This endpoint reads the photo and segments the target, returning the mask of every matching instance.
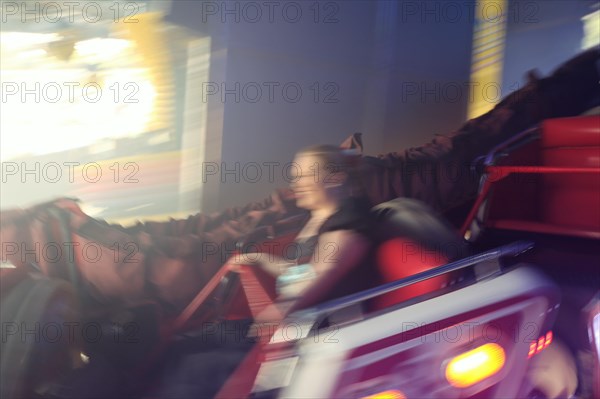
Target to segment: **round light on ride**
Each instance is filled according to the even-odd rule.
[[[467,352],[461,354],[451,359],[446,368],[446,380],[453,386],[459,388],[465,388],[473,385],[499,372],[505,364],[506,356],[504,350],[500,345],[493,343],[488,343]]]
[[[395,390],[386,390],[388,391],[384,391],[365,397],[361,398],[363,399],[406,399],[406,397],[402,392]]]

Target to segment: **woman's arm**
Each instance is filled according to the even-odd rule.
[[[322,298],[324,294],[333,288],[342,278],[353,270],[362,260],[369,248],[369,241],[361,235],[349,230],[339,230],[334,232],[323,233],[320,237],[311,263],[317,277],[313,280],[298,283],[296,289],[292,289],[296,298],[288,305],[290,311],[312,305]]]
[[[233,266],[246,265],[257,265],[270,274],[275,277],[277,277],[284,271],[286,267],[293,263],[284,259],[284,258],[268,253],[247,253],[243,254],[238,254],[233,256],[228,263]]]
[[[317,302],[346,275],[359,265],[369,248],[370,244],[366,238],[352,231],[346,229],[322,234],[319,241],[311,263],[317,276],[313,280],[297,283],[295,287],[290,287],[294,297],[279,296],[279,301],[265,308],[255,319],[258,326],[264,323],[279,322],[288,314],[296,310],[313,305]],[[255,331],[261,331],[260,326]]]

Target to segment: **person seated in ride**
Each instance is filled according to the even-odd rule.
[[[242,254],[234,261],[236,265],[258,265],[277,278],[278,299],[275,304],[266,308],[257,318],[260,322],[277,320],[291,311],[313,305],[320,301],[341,297],[368,287],[375,279],[375,271],[369,272],[366,263],[369,251],[373,246],[369,238],[371,226],[369,215],[370,205],[366,199],[357,192],[357,179],[346,155],[338,147],[326,145],[305,148],[296,154],[292,170],[296,171],[291,187],[298,207],[308,210],[307,221],[295,240],[297,252],[293,259],[276,258],[269,254]]]

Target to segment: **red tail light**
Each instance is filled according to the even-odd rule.
[[[535,342],[531,342],[528,354],[528,358],[530,358],[541,351],[549,346],[552,341],[553,337],[553,335],[552,331],[548,331],[546,334],[538,338],[539,339]]]

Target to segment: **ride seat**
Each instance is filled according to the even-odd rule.
[[[600,209],[597,204],[600,196],[600,175],[553,174],[543,176],[542,199],[541,204],[542,220],[553,225],[568,226],[583,228],[593,231],[600,231]],[[557,167],[600,168],[600,117],[596,116],[564,118],[546,120],[542,125],[541,146],[542,166]]]
[[[383,283],[395,281],[436,267],[465,256],[466,252],[466,245],[452,226],[435,215],[434,211],[421,202],[416,200],[405,198],[400,198],[379,205],[372,210],[377,222],[377,237],[380,243],[376,251],[376,261],[378,272]],[[423,281],[391,292],[374,299],[371,310],[379,310],[437,290],[449,284],[456,276],[448,274]]]
[[[507,177],[496,180],[490,178],[488,182],[493,183],[488,194],[481,192],[479,201],[487,195],[486,204],[482,210],[478,208],[478,212],[485,210],[483,221],[485,227],[494,229],[511,230],[599,239],[600,235],[600,209],[597,204],[600,194],[600,115],[550,119],[543,121],[536,133],[539,134],[539,139],[509,152],[494,165],[488,166],[488,176],[497,177],[502,175],[502,169],[513,169]],[[523,166],[525,170],[517,170]]]

